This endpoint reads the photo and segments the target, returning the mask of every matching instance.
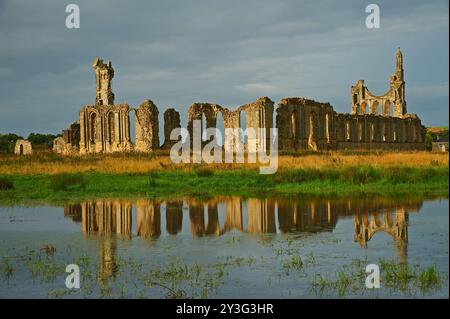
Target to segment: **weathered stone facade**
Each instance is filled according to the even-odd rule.
[[[351,108],[352,114],[367,114],[367,113],[375,115],[380,114],[384,116],[392,116],[401,118],[406,115],[405,86],[403,64],[403,55],[398,47],[396,55],[396,69],[393,75],[389,77],[390,85],[389,91],[380,96],[376,96],[369,91],[367,87],[364,86],[364,80],[359,80],[356,85],[351,87]]]
[[[181,128],[180,114],[174,109],[172,108],[168,108],[164,113],[164,143],[162,146],[163,149],[169,149],[178,141],[176,140],[172,140],[170,139],[170,135],[173,129],[180,128]]]
[[[412,114],[405,115],[401,118],[369,114],[357,115],[336,113],[329,103],[322,103],[301,98],[286,98],[279,103],[276,120],[279,136],[279,150],[326,150],[349,149],[377,149],[400,150],[425,150],[425,129],[416,115]]]
[[[61,136],[54,139],[53,144],[53,152],[61,154],[71,154],[79,152],[80,140],[80,125],[78,122],[72,124],[66,129],[63,130]]]
[[[230,111],[229,109],[216,104],[202,103],[195,103],[190,106],[188,113],[188,131],[192,140],[193,134],[193,120],[199,120],[205,122],[203,126],[207,129],[217,127],[217,119],[219,112],[222,115],[224,130],[228,128],[234,129],[239,128],[245,129],[252,128],[255,132],[255,136],[251,137],[254,141],[247,139],[246,142],[242,136],[236,137],[235,142],[238,148],[244,149],[249,152],[257,152],[262,143],[268,143],[270,129],[273,125],[273,115],[274,103],[267,97],[261,97],[255,102],[238,107],[235,111]],[[259,135],[259,128],[266,128],[265,140],[260,140]],[[232,151],[232,145],[224,144],[225,151]],[[245,113],[245,122],[241,125],[243,113]],[[204,142],[206,143],[211,142],[212,138]]]
[[[302,98],[289,98],[281,100],[277,109],[276,125],[279,131],[279,150],[296,150],[300,149],[321,150],[352,149],[421,150],[425,150],[425,129],[417,115],[406,113],[405,88],[403,64],[403,57],[399,48],[396,55],[396,71],[390,78],[390,90],[382,96],[374,96],[364,85],[363,80],[359,80],[356,86],[351,87],[351,114],[336,113],[329,103],[322,103]],[[382,113],[378,111],[382,106]]]
[[[30,143],[29,141],[20,139],[16,141],[14,153],[17,155],[30,155],[33,153],[31,141]]]
[[[351,87],[351,114],[337,113],[329,103],[323,103],[301,97],[284,98],[277,104],[275,126],[278,130],[279,150],[324,150],[357,149],[425,150],[425,129],[417,115],[406,113],[405,88],[402,52],[398,48],[396,56],[396,71],[390,78],[390,89],[385,95],[374,96],[364,85],[363,80],[359,80],[356,85]],[[170,134],[174,128],[181,128],[180,115],[174,108],[167,109],[164,114],[164,144],[160,147],[159,141],[159,112],[157,107],[151,100],[146,100],[136,109],[124,104],[114,104],[114,96],[110,84],[115,72],[110,62],[105,65],[101,59],[95,59],[93,65],[96,77],[96,104],[83,107],[80,111],[78,121],[62,132],[64,138],[55,140],[54,151],[60,153],[103,153],[133,151],[148,152],[161,148],[168,149],[177,141],[170,141]],[[217,127],[220,113],[226,135],[228,128],[254,129],[256,135],[244,137],[234,135],[234,150],[244,149],[248,152],[256,152],[269,146],[270,130],[273,126],[274,102],[267,97],[262,97],[253,102],[239,107],[233,111],[217,104],[203,103],[194,103],[189,107],[187,128],[192,142],[194,120],[200,120],[202,137],[205,129]],[[131,140],[130,116],[134,116],[135,144]],[[231,151],[233,145],[223,144],[225,151]],[[210,142],[214,137],[202,140],[203,145]],[[265,132],[265,139],[260,139],[261,132]],[[224,137],[225,142],[232,140]]]

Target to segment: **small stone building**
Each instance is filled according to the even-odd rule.
[[[17,155],[31,155],[33,151],[31,142],[24,140],[21,139],[16,141],[14,153]]]
[[[443,138],[438,138],[436,141],[432,142],[432,151],[435,152],[448,152],[449,150],[449,141],[448,137],[441,137]]]

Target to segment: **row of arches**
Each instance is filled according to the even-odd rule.
[[[200,121],[200,128],[202,140],[202,145],[210,142],[216,139],[218,146],[223,147],[228,151],[239,149],[243,149],[249,152],[256,152],[257,150],[266,148],[267,142],[266,140],[270,138],[270,130],[273,126],[273,102],[267,98],[260,98],[256,102],[244,105],[233,111],[216,104],[202,103],[195,103],[189,108],[188,115],[188,129],[192,145],[194,135],[199,133],[193,129],[198,123],[193,121]],[[216,129],[215,134],[211,136],[207,131],[209,129]],[[260,129],[266,129],[266,134],[265,139],[260,133]],[[229,133],[228,129],[232,130],[234,136],[225,136]],[[247,134],[249,130],[253,130],[254,134]],[[227,144],[229,142],[235,145]]]
[[[287,115],[281,114],[277,114],[277,127],[278,127],[281,139],[286,138],[292,141],[291,146],[294,149],[298,149],[305,148],[315,150],[328,146],[332,143],[333,121],[333,116],[331,110],[318,108],[307,108],[303,110],[299,108],[293,108]],[[306,146],[301,143],[302,140],[306,141]],[[282,148],[285,143],[282,142]]]
[[[336,120],[337,121],[335,137],[337,142],[377,142],[412,143],[419,143],[423,142],[423,136],[420,123],[415,123],[410,121],[402,120],[385,121],[385,120],[376,118],[374,119],[367,119],[363,117],[359,118],[346,119],[342,119],[338,116]]]
[[[361,115],[368,114],[376,115],[380,114],[384,116],[391,116],[392,113],[391,108],[392,110],[392,105],[391,101],[387,100],[380,100],[382,101],[374,100],[368,100],[366,101],[362,101],[357,111],[357,114]],[[380,109],[381,107],[381,111],[380,113]]]
[[[126,104],[101,107],[85,107],[80,112],[80,149],[81,153],[100,152],[131,151],[131,150],[142,151],[149,151],[159,147],[158,120],[158,111],[156,107],[150,100],[146,100],[137,109],[131,108]]]
[[[277,110],[277,120],[276,125],[278,129],[280,139],[279,150],[293,150],[300,149],[321,150],[347,148],[376,148],[399,149],[422,149],[424,141],[424,130],[420,120],[415,115],[402,118],[383,116],[372,114],[358,115],[336,113],[329,104],[295,98],[291,98],[280,101],[281,106]],[[390,109],[391,105],[389,101],[385,101],[386,113]],[[377,107],[379,102],[375,101],[372,106]]]

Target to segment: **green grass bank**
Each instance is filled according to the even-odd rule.
[[[97,198],[169,198],[185,196],[200,197],[223,195],[238,195],[247,197],[284,196],[310,195],[315,196],[358,196],[362,195],[391,196],[412,195],[435,196],[448,196],[448,183],[449,171],[447,166],[413,167],[402,166],[394,167],[355,166],[342,168],[298,169],[289,169],[279,170],[275,175],[260,175],[257,170],[242,169],[236,170],[212,170],[206,167],[198,167],[191,171],[154,171],[150,173],[122,174],[91,173],[20,175],[0,176],[0,203],[7,204],[38,202],[53,202],[74,201]]]

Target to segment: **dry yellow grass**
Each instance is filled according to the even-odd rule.
[[[60,156],[50,153],[39,153],[28,157],[21,157],[13,155],[0,155],[0,174],[8,175],[52,174],[63,173],[88,172],[92,171],[96,172],[117,174],[122,173],[143,173],[156,170],[189,170],[193,169],[193,164],[173,164],[167,154],[119,154],[76,156]],[[343,167],[364,165],[381,166],[411,166],[415,167],[436,166],[448,166],[449,159],[448,154],[425,152],[363,152],[359,153],[332,152],[316,154],[302,154],[298,156],[286,155],[279,155],[279,169],[313,168],[332,167]],[[258,168],[260,164],[212,164],[207,166],[212,169]]]

